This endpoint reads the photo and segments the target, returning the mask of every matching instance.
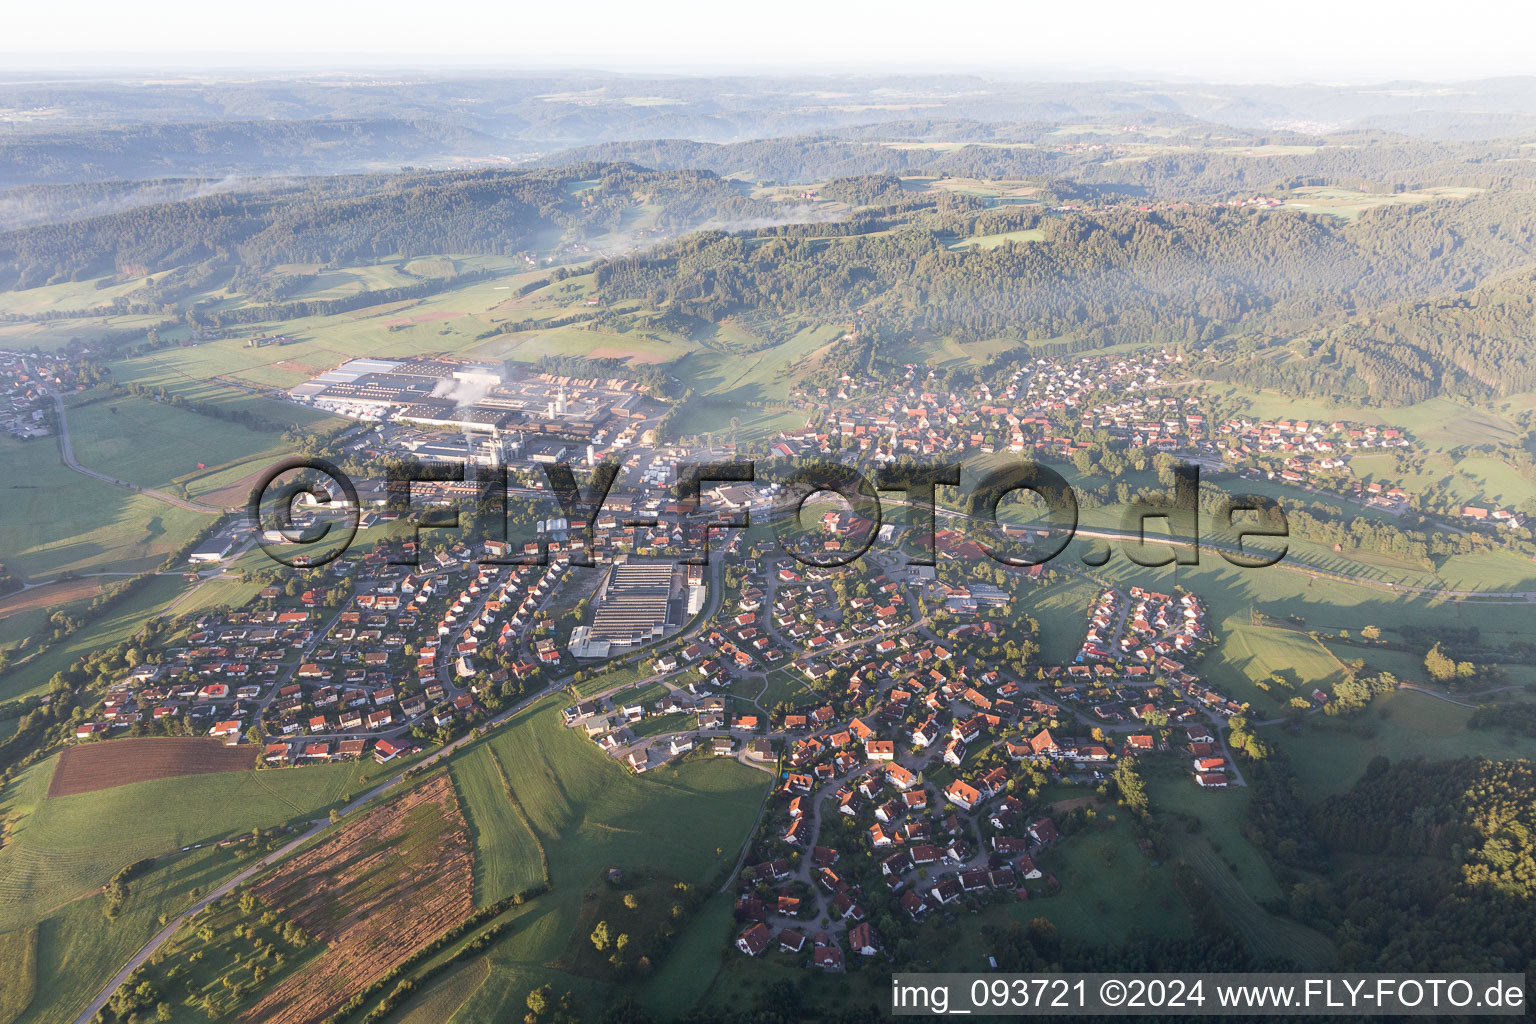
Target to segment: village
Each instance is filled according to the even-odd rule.
[[[49,416],[51,409],[49,394],[82,389],[84,385],[75,380],[75,373],[69,363],[56,355],[26,354],[0,350],[0,423],[0,429],[21,441],[49,436],[52,432]]]
[[[854,452],[874,466],[891,463],[901,456],[1024,453],[1076,462],[1095,446],[1091,436],[1123,445],[1123,465],[1143,469],[1161,453],[1216,471],[1322,491],[1394,516],[1411,509],[1414,496],[1404,488],[1376,480],[1360,481],[1350,464],[1358,456],[1413,452],[1413,441],[1406,428],[1345,421],[1215,415],[1208,391],[1184,375],[1178,354],[1151,351],[1129,355],[1036,359],[996,383],[980,383],[965,392],[941,393],[937,369],[910,363],[898,390],[884,383],[845,376],[836,387],[817,386],[798,393],[821,421],[819,426],[786,432],[772,444],[776,455]],[[1516,509],[1472,504],[1442,510],[1448,519],[1510,528],[1524,526],[1526,517]]]
[[[1071,665],[1032,665],[1018,673],[998,659],[967,652],[982,623],[972,621],[974,605],[946,602],[945,636],[924,612],[927,583],[872,569],[851,585],[829,571],[749,551],[741,567],[750,577],[696,634],[657,648],[647,678],[568,706],[564,721],[633,771],[645,772],[684,756],[730,756],[774,770],[778,789],[752,851],[763,858],[742,873],[737,948],[751,956],[776,950],[804,956],[819,969],[843,970],[845,955],[878,953],[881,943],[868,918],[887,906],[916,921],[959,900],[1048,896],[1053,884],[1032,859],[1058,832],[1031,797],[1047,784],[1099,785],[1122,758],[1161,757],[1184,760],[1192,785],[1208,789],[1243,784],[1220,739],[1223,720],[1245,709],[1204,684],[1192,667],[1209,641],[1203,606],[1195,596],[1107,590],[1089,613],[1081,650]],[[860,885],[840,872],[839,862],[866,863],[866,853],[880,868],[879,886]],[[767,696],[781,670],[803,681],[800,698]],[[807,923],[830,913],[833,926],[808,932]]]
[[[951,529],[937,531],[938,566],[911,565],[907,525],[885,524],[881,544],[848,569],[808,565],[763,531],[730,530],[682,505],[654,464],[679,453],[634,438],[648,453],[608,496],[588,535],[561,515],[540,516],[527,537],[472,542],[393,538],[406,513],[375,480],[358,483],[358,526],[391,533],[366,550],[262,588],[244,608],[202,612],[108,690],[103,704],[76,724],[81,742],[118,732],[208,735],[251,750],[271,770],[366,757],[405,764],[469,730],[493,727],[508,709],[550,692],[569,695],[562,720],[626,770],[642,775],[684,758],[729,757],[774,775],[773,792],[739,870],[735,946],[746,956],[789,955],[829,972],[882,951],[877,919],[913,922],[989,901],[1049,898],[1059,886],[1047,863],[1069,823],[1039,796],[1048,786],[1096,790],[1146,758],[1177,767],[1193,789],[1246,785],[1225,743],[1226,721],[1247,711],[1204,679],[1198,665],[1214,640],[1198,595],[1101,584],[1081,623],[1081,641],[1070,661],[1046,664],[1032,640],[1031,599],[1069,574],[1092,579],[1076,564],[976,577],[974,541]],[[1163,382],[1171,357],[1039,361],[1002,386],[962,397],[926,391],[922,367],[910,367],[904,397],[846,381],[822,427],[784,432],[771,443],[775,455],[848,454],[877,465],[908,455],[1033,452],[1073,458],[1086,450],[1079,427],[1124,439],[1126,461],[1162,454],[1283,480],[1345,470],[1351,452],[1407,446],[1403,430],[1334,422],[1219,420]],[[715,511],[778,512],[769,486],[725,483],[708,491]],[[438,481],[415,489],[413,506],[446,505],[474,498],[473,485]],[[849,511],[822,512],[812,541],[856,533]],[[216,564],[229,558],[230,542],[191,557]],[[1384,506],[1408,497],[1396,489],[1367,495]],[[477,439],[502,443],[494,430],[463,442],[469,462]],[[568,412],[564,381],[548,414]],[[506,445],[481,453],[493,464],[516,450]]]

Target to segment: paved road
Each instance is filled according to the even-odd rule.
[[[60,450],[62,460],[67,467],[87,476],[145,495],[186,510],[208,514],[224,514],[225,509],[183,499],[164,492],[139,486],[84,467],[75,459],[68,427],[65,407],[61,397],[51,394],[56,410],[59,430]]]
[[[304,843],[332,827],[331,821],[317,821],[299,837],[236,874],[190,907],[149,940],[113,978],[76,1019],[75,1024],[89,1024],[133,971],[146,962],[166,943],[187,920],[261,871],[293,852]],[[414,769],[418,771],[430,768],[465,745],[478,739],[483,732],[500,725],[538,701],[565,687],[573,679],[573,674],[552,681],[546,688],[527,697],[493,717],[482,727],[473,729],[422,760]],[[712,597],[702,615],[690,626],[668,640],[678,639],[697,634],[713,616],[723,599],[724,581],[723,560],[716,559],[712,572],[711,587]],[[340,810],[339,820],[344,820],[362,806],[404,781],[404,774],[392,778],[357,798]],[[647,680],[640,680],[624,686],[643,684]]]
[[[76,1019],[75,1024],[88,1024],[133,971],[146,962],[192,917],[213,902],[227,895],[244,882],[295,851],[306,842],[334,826],[328,819],[315,820],[309,829],[282,847],[244,869],[214,889],[169,923],[139,950]],[[403,782],[406,776],[402,773],[391,778],[358,797],[339,811],[338,822],[344,820],[366,804]],[[466,744],[479,738],[482,730],[474,729],[443,747],[413,767],[413,774],[430,768]],[[560,687],[552,685],[500,713],[488,722],[485,728],[499,725]]]
[[[142,965],[190,919],[213,902],[228,894],[241,884],[330,827],[329,820],[317,820],[307,830],[284,846],[244,869],[211,891],[170,922],[138,951],[76,1019],[76,1024],[89,1024],[133,971]],[[381,784],[346,806],[341,813],[345,816],[402,781],[405,776],[399,775]]]

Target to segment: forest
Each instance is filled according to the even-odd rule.
[[[555,170],[447,172],[306,179],[292,186],[213,194],[178,202],[156,203],[76,221],[31,226],[0,233],[0,289],[20,289],[111,274],[154,274],[177,266],[202,265],[250,272],[286,263],[356,264],[398,254],[502,254],[519,252],[568,231],[577,237],[614,230],[639,196],[659,207],[658,226],[679,229],[709,217],[744,217],[762,211],[715,175],[697,171],[653,172],[634,167],[578,164]],[[571,188],[580,181],[592,184],[577,197]]]
[[[1289,339],[1240,336],[1212,347],[1200,372],[1214,378],[1252,386],[1279,387],[1291,393],[1413,404],[1441,394],[1481,401],[1536,389],[1536,354],[1529,346],[1531,324],[1536,321],[1536,274],[1524,271],[1461,294],[1393,305]]]
[[[638,299],[710,320],[732,315],[782,318],[781,332],[795,322],[858,321],[905,334],[924,332],[975,341],[998,337],[1027,341],[1076,340],[1090,347],[1129,343],[1185,344],[1199,348],[1244,326],[1263,324],[1272,329],[1466,288],[1527,263],[1536,235],[1536,193],[1506,190],[1459,203],[1379,208],[1349,222],[1303,214],[1194,206],[1153,211],[1119,208],[1058,213],[1010,211],[1010,230],[1035,228],[1042,241],[1005,243],[989,249],[952,247],[959,228],[975,227],[985,207],[956,198],[888,233],[847,237],[774,237],[761,243],[724,232],[700,232],[645,253],[598,265],[596,283],[611,296]]]
[[[1337,873],[1325,882],[1299,883],[1290,900],[1296,916],[1325,923],[1339,936],[1341,967],[1363,970],[1402,970],[1433,963],[1449,970],[1519,970],[1536,951],[1536,805],[1531,801],[1536,769],[1527,761],[1493,762],[1474,757],[1451,762],[1406,761],[1393,764],[1378,756],[1350,793],[1325,800],[1313,813],[1312,834],[1325,838],[1332,849],[1357,855],[1358,868]]]

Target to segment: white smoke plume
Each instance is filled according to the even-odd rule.
[[[448,398],[454,401],[459,408],[475,405],[486,397],[493,385],[489,380],[475,379],[466,380],[455,378],[447,378],[438,382],[432,393],[433,398]]]
[[[716,230],[728,232],[744,231],[804,224],[817,224],[834,222],[842,219],[842,213],[823,207],[804,204],[786,209],[780,216],[735,219],[731,220],[710,219],[693,230]]]

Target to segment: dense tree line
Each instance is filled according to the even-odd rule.
[[[1341,967],[1366,970],[1450,969],[1526,971],[1536,950],[1536,808],[1529,797],[1536,785],[1536,769],[1527,761],[1491,762],[1474,758],[1435,763],[1419,760],[1391,764],[1377,757],[1350,793],[1325,799],[1313,813],[1312,830],[1336,849],[1369,856],[1365,867],[1325,881],[1297,884],[1290,899],[1295,913],[1333,930],[1339,942]]]
[[[1046,215],[1042,210],[1016,212],[1009,224],[1037,229],[1045,241],[956,251],[945,224],[917,219],[886,234],[849,237],[748,239],[723,232],[702,231],[649,252],[599,264],[595,280],[608,296],[637,299],[712,321],[733,315],[776,319],[778,333],[792,332],[803,322],[861,320],[907,335],[928,332],[968,339],[1083,340],[1095,345],[1132,342],[1203,345],[1250,324],[1282,325],[1462,288],[1525,263],[1536,240],[1536,194],[1509,192],[1433,207],[1383,207],[1347,224],[1331,218],[1208,207],[1148,212],[1120,209]]]
[[[708,217],[743,217],[763,212],[763,206],[709,172],[687,171],[660,173],[627,166],[576,164],[554,170],[464,171],[306,179],[290,187],[216,193],[178,202],[152,204],[65,223],[43,224],[0,233],[0,288],[23,288],[113,274],[140,275],[188,265],[256,270],[287,263],[347,265],[416,253],[508,254],[524,251],[554,232],[578,238],[618,229],[625,212],[639,202],[658,206],[657,225],[667,230],[689,227]]]
[[[1211,376],[1252,386],[1279,387],[1293,394],[1320,395],[1346,400],[1414,404],[1442,394],[1479,400],[1536,390],[1536,352],[1529,346],[1532,324],[1536,322],[1536,275],[1527,271],[1459,295],[1401,304],[1290,339],[1239,338],[1212,351],[1209,366],[1200,368]],[[1447,284],[1458,291],[1473,279],[1458,273]]]

